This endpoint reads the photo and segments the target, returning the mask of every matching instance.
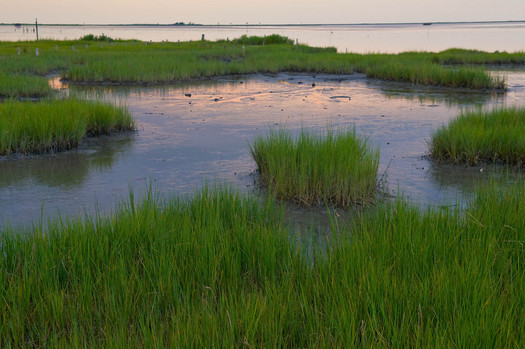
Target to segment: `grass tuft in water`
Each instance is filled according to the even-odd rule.
[[[486,163],[502,163],[522,167],[525,163],[525,108],[507,107],[488,111],[474,110],[464,112],[450,122],[447,126],[443,126],[434,132],[429,143],[431,156],[436,159],[453,163],[475,165]]]
[[[257,136],[250,146],[250,152],[257,165],[261,180],[271,193],[281,200],[289,200],[305,206],[323,204],[340,206],[345,208],[356,204],[365,205],[374,201],[377,193],[377,174],[379,155],[378,151],[370,149],[366,140],[358,136],[354,130],[335,131],[330,126],[324,134],[310,133],[303,129],[295,140],[291,132],[283,129],[275,130],[270,130],[266,136]]]

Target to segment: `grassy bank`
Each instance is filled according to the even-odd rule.
[[[441,65],[428,63],[424,62],[410,65],[405,64],[402,60],[398,60],[380,65],[373,65],[365,69],[366,75],[372,78],[376,78],[384,80],[406,82],[418,85],[443,86],[454,88],[466,88],[483,90],[486,89],[504,89],[505,83],[503,78],[489,75],[483,69],[467,67],[452,68]]]
[[[490,53],[478,50],[471,50],[452,48],[433,55],[432,60],[437,63],[441,64],[460,65],[470,65],[474,64],[481,65],[510,65],[517,64],[521,65],[525,64],[525,52],[522,51],[513,53],[503,52],[498,52],[498,51]]]
[[[47,79],[39,77],[25,75],[7,74],[0,73],[0,99],[5,98],[37,98],[49,96],[51,93],[51,89],[48,83]]]
[[[283,129],[277,130],[270,130],[266,136],[257,136],[250,146],[250,152],[257,165],[262,183],[271,193],[281,200],[293,201],[301,205],[314,205],[318,204],[337,205],[345,208],[355,204],[367,204],[375,200],[377,192],[377,173],[379,158],[379,153],[368,146],[367,142],[356,134],[355,130],[335,131],[329,127],[325,134],[308,133],[304,129],[295,140],[291,132]]]
[[[103,103],[74,100],[58,100],[42,101],[37,103],[19,102],[10,100],[0,104],[0,155],[9,155],[15,153],[38,153],[65,150],[78,146],[84,136],[94,136],[124,130],[134,129],[134,123],[129,112],[125,108]]]
[[[525,271],[523,243],[525,228],[524,204],[525,184],[520,183],[503,190],[493,183],[479,191],[477,198],[465,212],[452,209],[421,212],[400,199],[360,217],[355,225],[335,229],[330,243],[322,250],[314,248],[308,255],[290,239],[279,209],[270,202],[247,198],[229,189],[205,188],[188,199],[175,199],[163,204],[151,197],[124,205],[111,217],[68,222],[59,221],[43,233],[38,227],[28,236],[23,237],[14,232],[4,232],[0,239],[0,342],[2,347],[38,346],[181,347],[247,346],[264,347],[497,347],[510,348],[524,346]]]
[[[87,83],[142,84],[171,83],[184,80],[199,79],[234,74],[292,72],[346,74],[357,72],[366,74],[370,77],[418,84],[491,90],[506,88],[502,78],[492,76],[481,68],[449,66],[453,63],[467,65],[498,62],[513,64],[523,64],[525,54],[482,53],[465,50],[449,50],[441,53],[413,52],[398,54],[338,54],[334,48],[317,48],[304,45],[294,45],[291,40],[277,35],[265,37],[244,37],[230,41],[221,40],[216,42],[202,41],[171,43],[147,43],[134,40],[114,41],[106,36],[102,39],[87,37],[82,40],[72,41],[0,42],[0,72],[7,74],[34,74],[40,76],[59,71],[61,76],[69,81]],[[39,56],[35,55],[39,47]]]
[[[434,132],[429,143],[431,156],[436,159],[454,163],[462,163],[472,165],[484,163],[501,163],[519,166],[523,166],[525,162],[525,108],[509,107],[511,108],[500,108],[489,111],[476,110],[464,112],[444,126]]]

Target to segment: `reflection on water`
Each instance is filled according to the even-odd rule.
[[[475,187],[473,184],[482,184],[493,180],[505,182],[523,179],[523,171],[499,165],[489,164],[471,167],[460,165],[452,165],[432,162],[429,169],[430,179],[442,188],[456,188],[459,195],[464,196],[474,193]]]
[[[398,86],[390,86],[381,88],[386,98],[393,99],[414,99],[429,107],[435,107],[441,105],[446,105],[447,107],[460,106],[470,107],[491,104],[501,103],[505,100],[506,96],[504,92],[476,92],[463,89],[455,90],[447,90],[442,88],[430,87],[420,87],[418,88],[403,86],[403,84],[398,84]],[[373,87],[373,82],[369,84]]]
[[[53,89],[58,90],[63,90],[68,89],[69,85],[66,83],[65,83],[62,81],[60,76],[52,76],[48,81],[49,86]]]
[[[482,94],[418,87],[368,80],[359,75],[338,76],[297,74],[259,75],[234,77],[166,86],[95,86],[69,85],[66,93],[93,99],[102,99],[127,105],[137,122],[138,131],[132,135],[91,139],[77,150],[66,153],[13,160],[0,160],[0,226],[9,223],[18,225],[38,220],[44,202],[44,217],[56,217],[59,213],[74,216],[85,211],[93,213],[96,207],[105,212],[112,210],[117,202],[126,198],[131,185],[139,197],[152,183],[165,195],[190,194],[205,182],[214,181],[229,183],[251,193],[255,187],[255,165],[249,154],[249,144],[255,135],[266,132],[270,128],[284,126],[297,133],[303,128],[324,132],[328,123],[337,128],[356,127],[357,131],[367,137],[371,145],[380,148],[380,176],[386,178],[390,195],[404,195],[424,206],[446,206],[471,193],[477,180],[493,176],[496,170],[443,165],[429,160],[427,142],[433,130],[446,123],[463,109],[478,106],[519,105],[525,98],[525,72],[508,72],[509,90],[504,94]],[[290,209],[288,216],[300,216],[298,230],[327,226],[330,219],[325,209],[302,210]]]
[[[59,154],[51,154],[0,161],[0,188],[11,186],[21,186],[28,183],[51,187],[58,187],[69,188],[82,185],[90,173],[95,172],[101,172],[111,168],[118,156],[116,150],[122,151],[127,148],[132,140],[132,134],[122,134],[116,139],[111,140],[111,145],[108,147],[108,139],[100,138],[96,140],[87,140],[87,142],[94,145],[94,147],[83,145],[79,151],[70,151]],[[93,142],[100,142],[95,146]],[[85,149],[87,148],[97,148],[95,149]]]
[[[7,223],[17,226],[25,225],[39,220],[42,214],[44,219],[55,219],[59,213],[69,216],[76,216],[84,211],[94,212],[97,200],[108,197],[105,191],[112,190],[110,185],[101,186],[97,178],[112,170],[115,164],[125,159],[133,143],[134,133],[128,132],[117,135],[97,137],[92,139],[85,139],[78,149],[61,153],[21,157],[12,159],[0,159],[0,227]],[[110,198],[113,203],[115,198]]]

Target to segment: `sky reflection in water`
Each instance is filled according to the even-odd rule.
[[[487,107],[518,104],[524,97],[525,73],[508,71],[509,91],[505,94],[492,94],[409,87],[405,85],[368,80],[359,75],[339,76],[277,74],[273,76],[259,75],[159,87],[109,87],[70,86],[65,92],[127,105],[137,120],[138,132],[86,140],[78,150],[11,160],[0,160],[0,226],[9,223],[17,226],[48,217],[75,216],[84,212],[93,213],[97,207],[103,212],[110,212],[118,202],[126,200],[131,186],[138,197],[151,186],[166,196],[190,194],[206,182],[226,182],[250,192],[254,190],[255,165],[249,154],[249,145],[254,135],[263,133],[272,127],[285,127],[298,132],[302,127],[322,132],[329,125],[339,128],[355,127],[359,133],[367,137],[372,145],[380,148],[380,176],[386,173],[390,194],[403,195],[422,205],[443,206],[455,204],[457,199],[470,194],[475,183],[499,172],[502,168],[470,168],[436,164],[427,158],[427,143],[432,131],[445,123],[462,109],[477,106]]]

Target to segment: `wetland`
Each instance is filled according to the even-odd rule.
[[[30,148],[12,146],[0,160],[0,346],[106,346],[129,347],[159,346],[384,347],[519,347],[523,345],[525,207],[522,163],[483,157],[481,162],[448,161],[430,153],[436,131],[444,132],[458,115],[473,113],[486,120],[493,110],[509,110],[521,116],[525,90],[524,54],[462,50],[394,54],[339,54],[334,48],[313,48],[276,36],[276,44],[265,43],[264,38],[242,37],[236,41],[173,43],[118,40],[93,35],[80,41],[0,42],[2,103],[2,130],[16,124],[14,116],[23,115],[21,136],[34,125],[26,117],[47,124],[44,114],[61,114],[47,108],[65,109],[69,118],[92,106],[121,115],[129,127],[96,133],[84,120],[76,144]],[[278,194],[272,181],[261,180],[268,157],[275,154],[274,163],[297,164],[280,169],[279,177],[293,184],[290,196]],[[338,189],[350,188],[360,177],[347,178],[367,166],[367,194],[338,197]],[[307,191],[298,201],[296,193],[303,188],[323,187],[335,183],[335,195]],[[59,132],[48,133],[54,145],[65,140]],[[496,134],[499,123],[486,121]],[[510,142],[504,149],[522,149]],[[524,137],[514,131],[518,145]],[[341,144],[328,148],[332,138]],[[280,143],[276,150],[263,147]],[[459,134],[471,133],[468,125]],[[520,125],[522,117],[511,117]]]

